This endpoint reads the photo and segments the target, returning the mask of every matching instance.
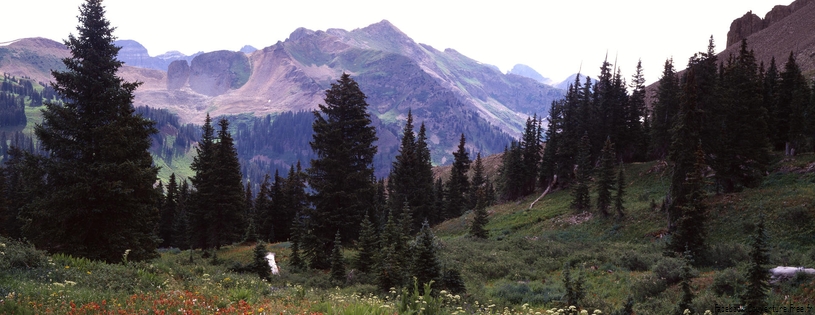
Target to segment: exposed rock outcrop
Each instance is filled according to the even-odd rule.
[[[788,5],[778,5],[768,12],[763,19],[756,15],[750,11],[743,16],[734,20],[731,25],[727,35],[727,47],[738,43],[743,39],[768,27],[782,20],[793,13],[815,1],[815,0],[797,0]]]
[[[171,63],[168,67],[167,74],[167,90],[177,90],[181,88],[186,85],[190,75],[190,67],[186,60],[176,60]]]
[[[190,68],[189,82],[190,86],[195,92],[209,96],[217,96],[223,94],[231,89],[237,89],[244,85],[248,80],[251,73],[251,70],[248,58],[244,53],[223,50],[202,54],[197,56],[191,61]]]

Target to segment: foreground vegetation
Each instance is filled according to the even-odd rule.
[[[602,310],[605,315],[623,309],[630,296],[635,314],[670,314],[681,296],[680,282],[681,259],[663,257],[665,214],[651,204],[667,190],[668,172],[660,162],[625,165],[629,180],[626,217],[605,219],[585,213],[576,213],[568,207],[571,197],[568,190],[551,193],[529,209],[535,195],[516,202],[490,207],[489,239],[477,240],[466,236],[471,212],[435,227],[442,264],[460,268],[468,293],[459,295],[434,293],[420,297],[412,288],[380,294],[378,288],[366,283],[370,275],[349,270],[346,282],[337,287],[326,271],[293,272],[288,266],[288,242],[269,245],[268,250],[277,254],[282,273],[266,282],[250,271],[252,244],[237,244],[219,249],[214,255],[198,251],[164,250],[158,259],[135,263],[123,256],[120,264],[110,264],[62,255],[48,255],[16,241],[2,239],[0,263],[0,293],[3,297],[0,313],[121,314],[185,313],[190,314],[256,314],[287,313],[360,314],[505,313],[545,313],[553,308],[567,308],[563,280],[564,265],[570,266],[572,278],[583,278],[585,295],[579,302],[580,310]],[[770,265],[815,266],[815,218],[813,198],[815,191],[815,155],[809,154],[790,159],[778,158],[760,188],[709,197],[710,266],[694,269],[692,310],[700,314],[717,306],[738,304],[744,288],[747,254],[746,240],[760,211],[766,214],[770,239]],[[792,279],[772,285],[768,305],[803,305],[815,303],[815,278],[801,274]],[[354,250],[346,250],[344,256],[350,262]]]

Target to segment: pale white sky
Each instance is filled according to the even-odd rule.
[[[280,1],[276,0],[231,0],[211,1],[189,0],[106,0],[107,17],[117,29],[115,35],[120,39],[133,39],[143,44],[153,56],[172,50],[190,54],[200,51],[237,50],[246,44],[262,49],[284,39],[299,26],[318,31],[330,28],[355,29],[386,19],[416,41],[439,49],[452,48],[480,62],[496,65],[505,72],[517,63],[527,64],[545,76],[559,82],[582,67],[583,74],[595,76],[607,50],[611,62],[616,57],[625,77],[630,79],[638,59],[642,59],[648,84],[658,79],[665,60],[673,55],[677,68],[683,69],[692,53],[706,49],[709,36],[713,35],[719,52],[724,48],[730,22],[750,10],[762,17],[775,5],[788,5],[792,0],[640,0],[480,1],[415,0],[411,1],[317,0]],[[2,9],[0,42],[29,37],[44,37],[60,41],[76,30],[79,0],[3,0]]]

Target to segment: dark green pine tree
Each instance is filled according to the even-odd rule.
[[[612,200],[612,195],[611,193],[614,188],[614,169],[616,152],[615,154],[614,145],[608,137],[601,152],[600,167],[598,171],[598,178],[596,188],[598,193],[597,206],[598,211],[606,218],[609,214],[609,210]]]
[[[486,210],[486,203],[485,188],[483,187],[477,190],[477,192],[475,197],[478,201],[473,212],[473,220],[470,227],[469,233],[471,237],[477,238],[484,239],[488,238],[489,234],[488,230],[486,229],[486,225],[488,222],[488,214]]]
[[[245,218],[243,217],[245,201],[239,160],[233,139],[228,129],[229,121],[223,118],[219,121],[218,142],[216,146],[215,168],[214,177],[216,181],[213,185],[217,192],[214,200],[214,207],[209,227],[212,243],[216,249],[222,246],[239,240],[246,228]]]
[[[290,210],[289,197],[284,190],[285,190],[286,181],[279,175],[279,171],[275,170],[270,190],[271,206],[266,218],[269,222],[270,226],[267,226],[268,230],[265,231],[267,237],[273,241],[285,241],[289,223],[291,222],[291,216],[286,213]]]
[[[675,227],[667,247],[669,251],[668,254],[678,254],[686,251],[701,260],[706,249],[706,232],[705,228],[706,222],[706,207],[703,202],[706,197],[704,178],[703,172],[707,168],[701,146],[697,146],[696,159],[693,171],[687,174],[686,179],[682,183],[684,196],[675,199],[672,206],[676,207],[675,212],[678,216]]]
[[[653,105],[650,127],[651,132],[650,136],[649,155],[654,158],[663,159],[667,158],[668,150],[671,144],[671,130],[676,116],[679,110],[680,96],[680,87],[676,72],[674,68],[672,59],[666,59],[662,76],[658,83],[658,89],[656,95],[656,99]]]
[[[640,59],[630,85],[633,89],[627,103],[627,109],[624,114],[625,130],[625,137],[630,139],[626,142],[630,145],[626,148],[617,148],[624,162],[625,161],[645,161],[647,157],[650,127],[647,126],[648,119],[647,115],[645,79]]]
[[[354,266],[359,272],[368,272],[372,270],[374,266],[374,260],[379,250],[379,246],[377,238],[378,237],[376,229],[373,223],[369,220],[369,216],[366,214],[361,222],[359,239],[357,244],[358,250]]]
[[[685,310],[690,310],[693,314],[692,302],[694,295],[691,288],[691,282],[693,279],[692,265],[694,261],[690,250],[686,250],[682,256],[682,257],[684,263],[681,272],[681,280],[680,285],[682,292],[681,298],[674,311],[674,315],[683,315]]]
[[[105,10],[100,0],[87,0],[80,8],[78,35],[70,35],[64,43],[72,54],[63,60],[66,71],[51,71],[54,78],[53,87],[64,102],[46,102],[42,123],[35,126],[34,130],[41,148],[47,152],[41,163],[46,179],[44,189],[23,215],[26,221],[22,234],[41,249],[110,262],[119,262],[125,250],[130,250],[129,260],[140,260],[156,257],[156,248],[160,241],[155,231],[160,219],[156,204],[161,197],[153,187],[157,180],[157,169],[148,150],[151,145],[150,136],[157,132],[153,122],[134,113],[133,93],[139,84],[125,81],[116,75],[123,63],[115,58],[121,48],[114,45],[113,28],[105,17]]]
[[[190,249],[191,247],[190,237],[188,201],[191,193],[188,182],[185,178],[181,183],[178,193],[178,197],[177,210],[173,226],[172,241],[173,239],[172,247],[176,247],[182,249]]]
[[[379,246],[380,250],[376,258],[376,282],[378,286],[383,292],[387,292],[392,288],[400,288],[406,283],[405,274],[405,267],[403,263],[406,256],[404,255],[406,244],[404,244],[404,237],[392,213],[387,214],[387,221],[381,234]]]
[[[778,104],[780,115],[779,120],[787,124],[782,126],[785,140],[785,150],[788,155],[794,155],[794,152],[801,152],[812,148],[806,146],[807,140],[811,140],[813,130],[807,120],[808,116],[813,116],[809,111],[810,90],[805,77],[803,75],[800,68],[797,63],[791,51],[787,62],[784,67],[784,71],[780,75],[781,79],[778,89]]]
[[[573,184],[572,196],[573,196],[571,207],[578,212],[590,209],[591,205],[589,193],[589,185],[591,170],[592,172],[590,153],[591,143],[590,145],[588,134],[584,134],[580,142],[580,150],[578,154],[575,180]]]
[[[289,260],[289,266],[295,271],[299,271],[305,269],[305,263],[301,255],[300,245],[301,241],[301,233],[302,227],[300,221],[300,216],[298,212],[294,218],[291,224],[290,250],[291,252]]]
[[[759,184],[769,163],[769,155],[770,143],[767,135],[766,112],[763,106],[761,90],[762,83],[758,75],[758,68],[753,52],[748,50],[746,40],[743,39],[739,55],[731,58],[725,67],[722,77],[722,99],[709,111],[712,115],[709,130],[715,135],[713,143],[708,142],[708,153],[713,157],[709,163],[712,169],[716,171],[715,177],[719,187],[725,192],[733,192],[745,187],[754,187]],[[703,138],[703,142],[707,140],[712,138]]]
[[[765,230],[764,216],[762,214],[755,230],[755,234],[751,238],[751,249],[749,253],[750,259],[746,277],[747,279],[747,289],[741,297],[741,303],[745,308],[745,314],[754,315],[764,314],[764,310],[767,306],[767,293],[770,287],[768,282],[770,277],[767,267],[769,263],[767,237]]]
[[[433,192],[434,196],[433,201],[433,210],[432,215],[430,219],[431,224],[436,224],[441,222],[445,219],[444,212],[446,208],[445,204],[446,202],[445,198],[446,194],[445,188],[443,184],[442,180],[439,176],[435,182]]]
[[[450,179],[447,184],[446,218],[452,218],[457,217],[463,214],[467,205],[466,196],[469,190],[469,180],[467,176],[471,161],[465,147],[466,141],[464,134],[461,134],[460,141],[456,152],[453,153],[454,159]]]
[[[479,151],[473,165],[473,175],[470,181],[470,189],[467,196],[468,204],[468,208],[475,209],[476,205],[486,197],[484,192],[479,193],[479,189],[484,190],[487,184],[486,179],[484,172],[483,162]]]
[[[505,148],[502,158],[502,164],[499,170],[499,189],[502,200],[517,200],[523,196],[522,191],[524,172],[522,160],[522,151],[518,142],[513,140],[508,148]]]
[[[278,212],[280,216],[284,216],[289,223],[295,218],[296,213],[305,211],[308,204],[306,189],[306,175],[302,170],[300,162],[298,161],[295,167],[290,168],[290,169],[285,182],[285,186],[283,190],[287,207]],[[281,229],[280,233],[283,240],[290,238],[292,234],[289,224],[284,224]]]
[[[266,258],[267,250],[265,245],[262,241],[258,241],[253,251],[254,259],[252,265],[253,271],[263,280],[267,281],[271,280],[271,271],[270,266]]]
[[[246,223],[244,234],[242,239],[244,242],[249,241],[259,241],[260,239],[257,232],[256,220],[257,216],[255,211],[254,202],[254,198],[252,190],[251,183],[247,181],[245,188],[244,197],[244,201],[243,216]]]
[[[521,196],[525,196],[534,192],[537,181],[538,170],[541,160],[541,142],[542,133],[541,122],[534,116],[527,119],[523,135],[520,142],[521,158],[521,168],[519,173],[520,177],[520,183],[519,192]]]
[[[331,280],[335,283],[339,285],[344,284],[346,279],[346,274],[344,258],[342,253],[342,249],[340,232],[338,230],[334,239],[332,252],[331,257],[331,267],[330,272]]]
[[[271,197],[270,178],[269,174],[267,173],[260,185],[257,196],[255,197],[254,208],[255,218],[254,218],[256,234],[258,235],[259,239],[267,241],[272,241],[269,237],[269,233],[272,229],[273,206]]]
[[[188,219],[188,225],[190,236],[190,244],[191,248],[197,248],[208,249],[214,247],[209,237],[209,231],[212,214],[214,210],[215,199],[218,193],[214,184],[217,180],[215,173],[216,163],[215,165],[216,153],[215,132],[212,126],[209,114],[207,114],[202,130],[202,135],[196,148],[197,154],[193,159],[190,167],[196,174],[190,179],[195,190],[191,194],[192,203],[187,207]]]
[[[176,218],[178,205],[178,187],[175,174],[172,172],[167,187],[167,191],[161,210],[159,230],[159,234],[162,239],[161,247],[168,247],[175,243],[173,239],[174,229],[174,223],[176,222]]]
[[[434,235],[427,221],[425,221],[415,239],[413,253],[413,260],[411,266],[411,273],[419,285],[419,289],[423,291],[424,284],[429,284],[431,281],[434,282],[433,287],[438,287],[441,276],[441,266],[438,258],[436,240]],[[420,292],[420,294],[425,294],[425,292]]]
[[[619,167],[619,169],[616,180],[616,190],[614,198],[614,207],[615,211],[619,217],[623,217],[625,210],[624,203],[625,189],[625,185],[624,168],[622,164]]]
[[[429,150],[426,143],[426,131],[422,128],[419,140],[414,136],[413,127],[413,117],[411,112],[409,111],[400,146],[398,153],[393,163],[388,183],[388,201],[392,210],[400,210],[403,203],[407,202],[415,214],[412,226],[412,231],[418,231],[422,221],[428,218],[431,212],[432,172],[432,167],[430,163]]]
[[[767,113],[766,119],[770,141],[774,149],[779,151],[784,150],[786,143],[787,135],[785,131],[782,133],[782,126],[788,126],[788,114],[782,118],[780,114],[779,102],[778,98],[780,79],[775,57],[772,57],[769,68],[763,72],[762,100],[764,109]]]
[[[319,111],[314,111],[313,140],[309,143],[317,156],[307,171],[309,185],[314,192],[311,199],[314,209],[312,218],[313,224],[313,232],[327,257],[331,249],[332,236],[329,232],[339,230],[342,237],[347,240],[355,240],[358,236],[358,228],[365,213],[373,208],[372,204],[376,190],[373,172],[373,158],[377,151],[374,141],[378,139],[367,110],[366,98],[356,82],[346,73],[326,91],[325,105],[319,105]]]

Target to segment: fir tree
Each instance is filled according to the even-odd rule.
[[[377,284],[382,291],[387,292],[392,288],[398,288],[405,284],[405,276],[404,255],[406,244],[404,244],[404,237],[392,213],[388,213],[387,221],[381,234],[380,241],[380,250],[377,256],[376,275],[376,280]]]
[[[534,191],[537,180],[537,175],[539,166],[541,159],[541,141],[542,133],[541,122],[534,116],[527,119],[523,135],[520,142],[521,158],[521,169],[518,175],[522,178],[519,179],[520,183],[519,192],[521,196],[528,195]]]
[[[334,246],[332,250],[331,259],[331,268],[330,273],[332,281],[338,284],[344,284],[346,276],[345,264],[342,252],[341,237],[338,230],[334,239]]]
[[[482,196],[485,194],[485,190],[486,189],[482,188],[478,190],[476,197],[478,201],[473,212],[473,220],[471,224],[469,233],[471,237],[477,238],[484,239],[488,238],[489,233],[485,227],[488,222],[488,215],[486,209],[486,197]]]
[[[188,209],[188,227],[190,231],[190,246],[193,248],[201,248],[205,249],[212,248],[209,237],[209,228],[211,213],[214,213],[214,200],[217,194],[214,184],[218,179],[214,177],[215,161],[215,137],[209,114],[207,114],[202,129],[202,136],[196,148],[197,154],[194,158],[190,167],[196,174],[191,179],[192,185],[196,188],[192,195],[193,202]]]
[[[42,123],[35,126],[34,130],[40,145],[48,154],[42,158],[41,166],[46,178],[44,189],[23,216],[26,222],[22,234],[41,249],[110,262],[119,262],[124,251],[129,249],[129,260],[149,259],[157,255],[155,250],[160,240],[155,233],[160,218],[156,205],[160,196],[153,187],[157,180],[157,170],[148,151],[151,145],[150,136],[157,132],[152,122],[134,113],[133,93],[139,84],[125,81],[116,75],[123,63],[115,58],[121,48],[114,45],[115,37],[100,0],[88,0],[80,6],[78,36],[70,35],[64,43],[71,52],[71,56],[62,60],[66,67],[66,71],[51,71],[54,78],[53,87],[64,102],[46,102]]]
[[[376,229],[372,222],[369,220],[369,216],[366,214],[361,223],[359,240],[357,244],[358,248],[357,256],[354,264],[355,268],[361,272],[369,272],[372,268],[375,257],[379,251],[379,247],[377,243],[377,238]]]
[[[294,218],[291,224],[291,234],[290,241],[291,245],[290,248],[291,254],[289,260],[289,265],[293,270],[298,271],[305,269],[305,263],[301,257],[300,248],[301,237],[300,233],[302,229],[300,222],[300,217],[298,212]]]
[[[781,126],[788,126],[788,113],[782,117],[778,99],[780,79],[775,57],[772,57],[769,68],[763,73],[762,98],[762,105],[767,114],[766,118],[768,130],[769,139],[775,150],[784,150],[787,137],[786,130]]]
[[[674,311],[674,315],[683,315],[685,310],[689,310],[693,311],[692,306],[692,302],[694,295],[691,289],[691,282],[693,278],[692,268],[693,260],[691,252],[687,249],[682,257],[684,263],[681,272],[681,281],[680,285],[682,292],[681,298]]]
[[[670,241],[667,246],[669,250],[678,253],[686,251],[700,260],[706,248],[706,229],[705,231],[706,219],[705,214],[706,208],[703,202],[706,196],[704,189],[704,176],[703,172],[706,168],[703,152],[701,150],[701,146],[697,146],[696,157],[696,162],[693,170],[681,185],[684,185],[682,190],[685,195],[675,199],[673,206],[678,216],[675,228],[672,234]]]
[[[259,277],[263,280],[267,281],[271,280],[271,273],[270,266],[266,258],[267,252],[265,244],[262,242],[257,242],[256,246],[255,246],[253,251],[254,257],[252,268]]]
[[[788,155],[793,155],[795,151],[801,152],[805,149],[810,149],[805,146],[806,142],[812,133],[811,127],[808,127],[807,116],[812,116],[812,112],[808,112],[810,95],[811,91],[791,51],[789,57],[784,67],[784,71],[780,74],[781,80],[778,87],[778,101],[779,115],[778,119],[782,122],[779,127],[782,128],[780,138],[786,141],[784,148]]]
[[[647,125],[648,119],[647,115],[645,81],[641,60],[639,60],[631,83],[632,91],[627,103],[628,107],[624,114],[625,130],[625,135],[628,145],[627,147],[618,147],[618,151],[624,161],[645,161],[649,142],[649,131]]]
[[[591,171],[590,148],[589,137],[585,133],[580,142],[580,150],[578,155],[574,187],[572,193],[573,197],[571,205],[572,208],[577,211],[583,211],[589,209],[591,204],[589,194],[589,187],[588,189]]]
[[[326,91],[325,105],[319,105],[319,111],[314,112],[315,120],[312,126],[314,131],[313,139],[310,143],[318,158],[312,160],[308,171],[308,183],[313,191],[312,200],[314,208],[312,220],[314,229],[312,231],[326,254],[330,251],[332,238],[329,232],[339,230],[342,237],[347,240],[357,239],[357,229],[363,217],[372,207],[373,197],[376,191],[373,173],[373,158],[378,150],[374,143],[377,139],[375,128],[371,125],[371,121],[364,95],[356,82],[346,73]]]
[[[411,273],[419,285],[420,290],[423,290],[423,285],[431,283],[431,281],[435,283],[434,287],[437,287],[441,276],[441,267],[437,255],[437,249],[435,237],[426,220],[415,239],[413,254],[413,260],[411,266]],[[421,295],[427,292],[420,292]]]
[[[467,175],[471,162],[468,153],[465,148],[466,140],[464,134],[461,134],[460,141],[456,152],[453,153],[454,157],[450,180],[447,184],[447,201],[446,218],[458,217],[464,213],[467,203],[465,199],[466,194],[469,190],[469,181]]]
[[[159,232],[162,239],[161,247],[169,247],[175,243],[173,239],[174,226],[173,226],[176,220],[178,201],[178,187],[174,173],[172,173],[167,186],[167,191],[161,210]]]
[[[214,207],[210,224],[210,230],[212,242],[216,249],[220,247],[238,240],[245,230],[246,226],[243,215],[245,202],[239,161],[233,139],[228,130],[229,122],[223,117],[219,122],[218,141],[216,148],[215,168],[214,177],[216,181],[213,185],[218,193],[214,201]]]
[[[614,175],[613,171],[615,163],[614,159],[616,154],[614,149],[614,145],[608,137],[601,152],[600,168],[598,176],[597,187],[598,196],[597,203],[597,210],[605,217],[609,215],[609,208],[611,204],[612,198],[611,192],[614,187]]]
[[[416,214],[412,223],[412,230],[417,232],[422,221],[430,216],[431,209],[432,175],[432,165],[430,165],[429,150],[426,143],[426,131],[422,128],[418,139],[413,134],[413,117],[411,112],[409,111],[398,154],[393,162],[388,184],[388,199],[391,209],[399,210],[403,203],[407,202]]]
[[[649,152],[651,156],[660,159],[664,159],[667,155],[671,142],[671,129],[678,111],[679,111],[680,93],[679,81],[676,74],[672,58],[665,61],[663,72],[658,84],[658,88],[655,101],[653,105],[653,114],[651,120],[651,128]]]
[[[751,238],[751,249],[749,253],[750,259],[746,276],[747,280],[747,289],[741,297],[741,303],[745,308],[745,314],[756,315],[763,314],[767,304],[767,292],[770,287],[768,282],[770,275],[767,268],[769,261],[769,257],[767,253],[767,236],[765,230],[764,218],[762,214],[755,230],[755,234]]]
[[[471,181],[470,190],[467,197],[468,203],[468,208],[474,209],[478,203],[483,201],[486,197],[486,195],[483,190],[487,188],[486,187],[486,178],[484,172],[484,168],[480,153],[478,153],[475,161],[473,164],[473,175]],[[479,190],[482,190],[480,193]]]
[[[623,218],[625,209],[624,206],[625,184],[624,168],[621,163],[617,176],[616,189],[616,193],[614,199],[614,208],[618,216]]]
[[[445,219],[444,212],[446,208],[445,204],[446,202],[445,198],[446,192],[441,178],[439,176],[435,182],[433,192],[434,196],[433,201],[433,212],[430,219],[432,225],[433,224],[440,223]]]
[[[571,267],[568,263],[564,265],[562,276],[562,281],[566,292],[563,297],[567,306],[575,306],[579,305],[579,301],[585,297],[584,285],[584,281],[582,273],[578,275],[577,279],[573,278],[570,271]]]
[[[272,241],[269,237],[269,232],[272,231],[272,218],[275,214],[273,210],[273,206],[271,197],[270,178],[268,172],[264,177],[264,178],[259,187],[258,193],[255,199],[254,206],[255,219],[254,220],[256,233],[261,240]]]

